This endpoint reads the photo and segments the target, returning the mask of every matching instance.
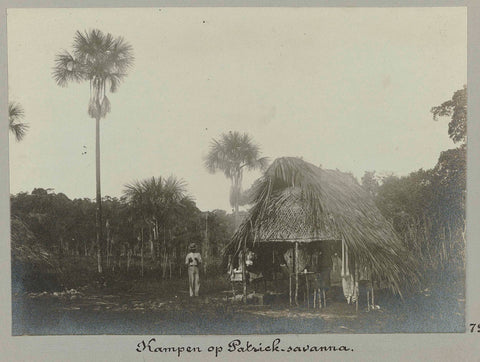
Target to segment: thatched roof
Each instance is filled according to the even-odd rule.
[[[227,249],[231,252],[237,253],[243,244],[290,242],[297,242],[303,243],[326,240],[344,240],[360,265],[368,265],[376,277],[388,280],[394,291],[400,293],[400,287],[404,281],[411,282],[416,281],[415,260],[406,250],[396,234],[392,226],[382,215],[371,197],[358,183],[352,175],[335,170],[328,170],[317,167],[298,158],[284,157],[275,160],[260,179],[255,184],[252,193],[252,207],[248,215],[235,234]]]

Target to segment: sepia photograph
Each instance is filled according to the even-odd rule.
[[[287,8],[151,7],[140,8],[8,8],[7,16],[11,287],[11,335],[16,336],[88,335],[257,335],[437,333],[465,333],[470,322],[466,320],[467,74],[467,8],[459,7],[344,8],[340,7]],[[135,347],[138,352],[161,348],[157,338],[144,337]],[[229,348],[247,348],[240,339]]]

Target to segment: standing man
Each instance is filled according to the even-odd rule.
[[[202,260],[200,253],[197,252],[197,247],[195,243],[190,243],[188,250],[189,252],[186,257],[185,263],[188,267],[189,285],[190,297],[198,297],[199,287],[200,287],[199,274],[199,270]]]

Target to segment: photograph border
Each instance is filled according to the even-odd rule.
[[[480,254],[480,245],[477,241],[480,235],[480,203],[480,122],[469,121],[480,117],[480,2],[468,1],[328,1],[231,1],[227,3],[223,1],[134,1],[130,0],[106,1],[102,0],[70,1],[28,1],[0,0],[0,108],[7,109],[8,102],[7,71],[7,49],[6,8],[45,8],[62,7],[81,8],[120,7],[244,7],[396,7],[467,6],[468,60],[468,127],[467,158],[467,185],[466,320],[467,327],[471,323],[480,323],[480,286],[476,276],[480,274],[480,265],[477,261]],[[47,360],[51,361],[78,360],[108,360],[117,361],[178,359],[176,355],[138,353],[135,346],[143,339],[154,337],[164,345],[197,345],[207,349],[211,344],[226,346],[233,336],[74,336],[11,337],[11,275],[10,266],[9,211],[8,132],[0,132],[0,139],[0,202],[0,239],[2,243],[0,254],[0,282],[4,293],[0,293],[1,320],[0,352],[8,360]],[[470,333],[468,327],[466,333],[398,334],[354,335],[347,334],[337,335],[325,334],[240,336],[242,340],[267,344],[277,337],[296,345],[302,344],[343,345],[352,346],[351,358],[357,360],[402,360],[406,358],[417,360],[470,360],[479,356],[480,348],[480,333]],[[276,359],[319,359],[318,355],[287,355],[283,353],[265,355],[264,353],[235,355],[225,353],[218,358],[255,360]],[[333,360],[347,360],[345,353],[332,353],[319,356]],[[208,360],[213,356],[203,353],[198,355],[186,355],[181,357]],[[6,125],[6,112],[2,112],[1,119]]]

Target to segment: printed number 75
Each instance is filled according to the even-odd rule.
[[[470,323],[470,331],[471,333],[475,332],[475,330],[476,328],[476,332],[480,333],[480,324],[478,323]]]

